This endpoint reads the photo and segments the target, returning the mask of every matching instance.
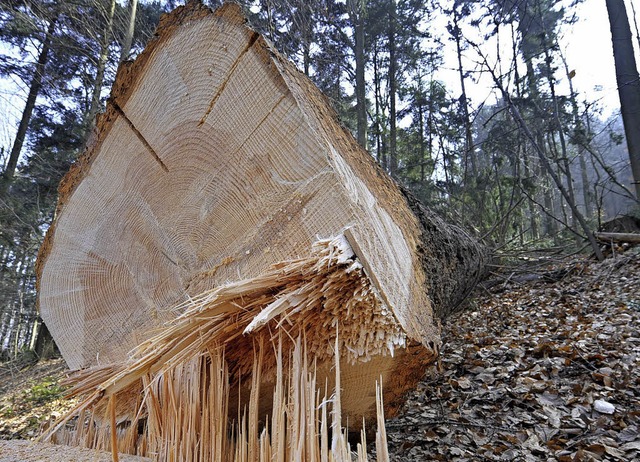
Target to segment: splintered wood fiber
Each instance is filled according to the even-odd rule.
[[[453,278],[465,267],[452,258],[455,242],[439,251],[426,252],[424,239],[431,236],[414,204],[340,125],[335,112],[315,86],[256,32],[249,28],[236,5],[227,4],[213,13],[197,2],[191,2],[162,18],[156,37],[135,61],[120,67],[105,114],[99,120],[88,149],[61,183],[59,206],[38,258],[38,302],[42,316],[70,367],[78,371],[70,380],[71,394],[81,397],[80,405],[45,431],[44,440],[113,451],[146,456],[159,460],[214,461],[312,461],[351,460],[351,450],[367,461],[366,438],[376,442],[377,461],[387,459],[383,417],[393,415],[439,350],[439,323],[434,317],[431,293],[444,303],[453,296],[444,289],[436,290],[438,267]],[[361,431],[361,447],[349,447],[347,431]]]
[[[385,460],[384,411],[381,383],[384,371],[369,364],[373,356],[385,357],[404,345],[405,338],[396,321],[382,306],[362,268],[344,237],[316,242],[310,258],[278,264],[262,276],[232,284],[210,291],[191,301],[181,316],[139,347],[127,362],[118,368],[110,367],[87,369],[71,378],[71,394],[84,396],[79,405],[43,434],[44,440],[152,457],[162,460],[208,461],[213,460],[253,461],[272,454],[280,454],[281,460],[310,461],[347,460],[351,454],[346,427],[363,428],[358,460],[367,460],[365,424],[349,421],[342,411],[342,366],[357,365],[370,370],[370,378],[357,391],[375,393],[375,408],[369,412],[370,428],[377,425],[376,444],[379,460]],[[317,368],[320,363],[333,365],[331,372]],[[350,319],[350,312],[359,314],[359,320]],[[338,300],[334,307],[325,300]]]

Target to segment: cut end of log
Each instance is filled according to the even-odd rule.
[[[171,308],[207,290],[235,281],[260,275],[274,263],[304,257],[317,236],[336,236],[348,227],[374,285],[409,339],[425,345],[439,343],[439,331],[433,317],[428,284],[417,249],[420,244],[421,228],[399,189],[339,124],[336,115],[318,89],[241,20],[238,6],[226,5],[214,13],[194,1],[163,18],[156,37],[136,60],[119,71],[107,108],[84,155],[63,180],[56,218],[49,230],[37,262],[39,310],[71,369],[119,362],[152,331],[177,315]]]
[[[440,347],[440,330],[431,302],[457,301],[470,284],[456,242],[461,239],[457,230],[449,235],[441,222],[424,225],[430,217],[419,211],[342,126],[320,90],[247,25],[237,6],[227,4],[214,13],[193,1],[162,18],[157,35],[137,59],[119,70],[105,114],[101,117],[86,152],[62,182],[56,217],[43,244],[37,264],[39,308],[69,367],[82,370],[73,380],[73,393],[83,396],[83,402],[46,436],[102,448],[166,455],[166,459],[214,460],[199,451],[259,451],[281,455],[303,446],[309,451],[288,460],[329,460],[327,408],[331,405],[335,459],[348,460],[341,421],[356,429],[365,417],[371,424],[398,411],[406,392],[415,386]],[[324,423],[301,434],[304,419]],[[449,289],[439,287],[443,278],[459,276]],[[433,236],[444,236],[431,251],[425,250]],[[276,437],[281,426],[287,427],[286,440]],[[72,420],[77,424],[69,433],[64,430]],[[230,430],[238,445],[227,438]],[[237,419],[228,427],[230,414]]]
[[[322,371],[324,363],[330,365],[338,347],[349,381],[352,375],[362,382],[363,389],[381,376],[393,376],[395,394],[407,391],[421,377],[401,361],[402,369],[396,370],[394,354],[406,355],[407,337],[391,311],[380,298],[344,235],[333,239],[318,240],[312,247],[308,258],[276,263],[266,272],[256,277],[225,285],[192,298],[173,309],[182,314],[136,348],[129,359],[122,364],[87,369],[75,376],[73,394],[91,395],[103,400],[114,394],[141,386],[141,376],[162,373],[210,351],[221,349],[230,368],[229,375],[233,384],[247,383],[254,368],[254,350],[256,345],[268,345],[284,331],[286,351],[292,346],[287,340],[302,337],[315,362]],[[354,417],[373,413],[373,401],[363,398],[345,406],[346,412]],[[267,356],[262,365],[262,376],[267,378],[275,375],[276,358]],[[438,353],[421,347],[424,364],[433,359]],[[376,357],[376,367],[365,364]],[[406,385],[398,385],[404,378]],[[140,389],[129,394],[135,396]]]

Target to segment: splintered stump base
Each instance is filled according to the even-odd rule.
[[[229,375],[229,365],[219,350],[197,357],[170,370],[143,377],[133,388],[79,406],[45,436],[48,440],[61,444],[87,447],[151,457],[155,460],[249,461],[272,460],[273,454],[280,454],[283,461],[312,461],[352,460],[352,451],[358,452],[358,461],[367,461],[367,430],[371,442],[375,436],[378,461],[387,461],[382,390],[378,382],[373,382],[371,391],[360,382],[357,387],[362,393],[371,394],[376,406],[369,421],[363,420],[352,425],[341,410],[342,400],[350,398],[341,394],[342,385],[349,381],[349,370],[343,371],[337,354],[330,378],[315,370],[315,364],[308,361],[309,353],[299,336],[285,361],[283,354],[283,339],[279,337],[276,351],[272,350],[273,345],[258,347],[254,357],[254,370],[248,385],[234,384]],[[263,361],[275,353],[276,369],[265,378],[262,374]],[[360,442],[353,448],[349,443],[348,432],[360,431]],[[267,396],[271,398],[266,409],[262,407]],[[238,402],[238,390],[245,394]]]
[[[277,264],[261,276],[220,287],[189,301],[182,315],[142,344],[123,365],[88,369],[78,373],[69,381],[73,386],[71,394],[85,396],[81,403],[43,436],[48,440],[171,460],[187,453],[186,460],[209,460],[218,453],[222,460],[246,460],[236,454],[243,447],[257,444],[247,460],[256,460],[258,447],[270,454],[274,446],[287,449],[286,460],[327,460],[329,454],[337,458],[337,451],[351,452],[344,432],[385,425],[381,383],[390,387],[388,409],[395,412],[404,394],[417,383],[433,354],[421,345],[406,346],[407,340],[397,322],[385,307],[345,238],[316,242],[309,258]],[[193,453],[201,441],[206,448]]]
[[[120,67],[108,104],[85,151],[61,183],[58,209],[37,260],[38,308],[70,368],[78,371],[72,392],[83,397],[82,405],[45,435],[72,443],[150,455],[161,460],[256,460],[257,454],[277,454],[277,460],[339,460],[344,430],[376,426],[380,432],[377,459],[384,460],[382,415],[396,412],[406,392],[414,386],[441,346],[439,318],[457,308],[481,275],[487,253],[461,229],[444,222],[399,188],[340,124],[326,97],[246,23],[238,5],[227,4],[214,12],[194,1],[162,18],[155,37],[137,59]]]

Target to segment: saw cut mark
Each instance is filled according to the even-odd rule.
[[[227,84],[233,75],[237,67],[244,56],[248,52],[258,39],[260,36],[257,32],[253,32],[247,44],[247,45],[239,55],[229,70],[227,75],[220,86],[218,90],[213,97],[205,113],[199,122],[198,127],[202,126],[206,121],[206,120],[225,88]]]
[[[142,134],[135,126],[131,120],[130,120],[116,101],[112,99],[111,102],[112,105],[116,111],[123,119],[131,129],[134,133],[147,149],[165,172],[169,172],[168,168],[161,159],[157,153]]]
[[[269,112],[265,115],[251,132],[237,149],[235,150],[234,155],[241,151],[247,142],[252,139],[252,136],[260,129],[263,124],[279,106],[282,102],[289,94],[289,92],[287,92],[281,96]]]

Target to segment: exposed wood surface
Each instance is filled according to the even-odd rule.
[[[440,344],[439,318],[454,309],[480,275],[486,254],[463,231],[435,217],[395,184],[339,123],[331,106],[319,90],[245,23],[238,7],[229,3],[213,13],[197,2],[191,2],[162,18],[156,38],[134,62],[120,69],[105,112],[85,153],[62,182],[56,219],[48,232],[37,263],[39,308],[43,317],[71,369],[106,365],[115,374],[129,359],[131,351],[168,328],[200,294],[242,281],[260,281],[274,269],[310,256],[310,249],[321,239],[345,235],[375,289],[377,304],[401,332],[407,348],[395,355],[369,359],[369,351],[356,352],[362,359],[342,368],[342,410],[359,424],[361,415],[375,413],[375,381],[381,377],[387,414],[400,406],[404,392],[419,380],[426,363],[434,359]],[[228,361],[251,361],[253,356],[241,355],[252,346],[251,328],[225,356]],[[359,324],[358,313],[346,313],[335,322]],[[273,301],[268,309],[284,308]],[[380,331],[383,342],[390,333]],[[246,309],[241,299],[235,306]]]
[[[424,344],[439,342],[424,275],[418,256],[420,229],[401,192],[342,128],[322,95],[303,75],[278,55],[262,38],[242,24],[236,8],[230,4],[213,15],[192,3],[162,22],[158,37],[126,71],[120,72],[106,115],[100,120],[93,143],[63,184],[57,218],[44,245],[39,262],[39,301],[41,312],[71,368],[121,361],[153,328],[176,316],[168,308],[190,297],[225,282],[258,275],[272,263],[304,256],[316,238],[334,236],[349,226],[394,312],[410,337]]]

